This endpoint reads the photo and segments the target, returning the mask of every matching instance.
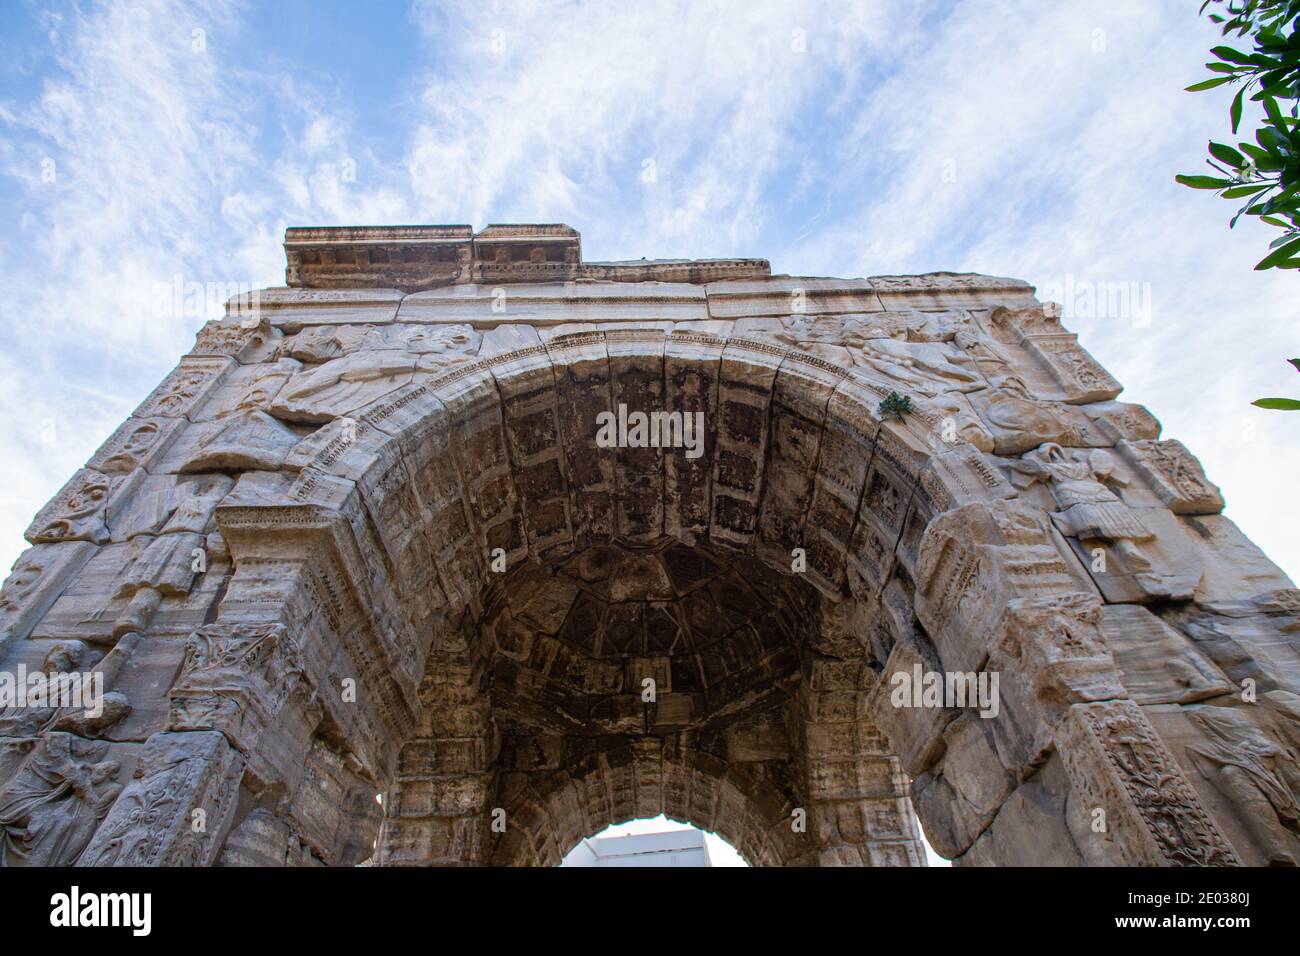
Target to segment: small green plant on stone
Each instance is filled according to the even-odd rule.
[[[910,397],[902,395],[892,390],[887,397],[880,402],[879,409],[882,416],[886,418],[900,418],[914,411],[913,405]]]
[[[1255,406],[1266,409],[1300,411],[1300,400],[1288,398],[1273,397],[1271,398],[1261,398],[1251,403]],[[1287,360],[1296,370],[1300,372],[1300,357]]]

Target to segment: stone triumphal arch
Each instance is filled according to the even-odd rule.
[[[1024,282],[956,273],[851,280],[773,276],[764,260],[583,262],[577,232],[563,226],[289,229],[287,286],[241,296],[38,516],[0,598],[0,668],[10,674],[101,673],[106,693],[98,707],[10,705],[0,713],[0,853],[5,864],[546,865],[607,824],[663,813],[721,834],[755,865],[916,865],[923,861],[917,818],[937,851],[963,864],[1288,865],[1300,858],[1300,593],[1221,513],[1223,501],[1195,458],[1142,407],[1117,401],[1120,389]],[[621,419],[617,441],[596,439],[611,414]]]

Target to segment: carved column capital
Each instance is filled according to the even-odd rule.
[[[168,730],[218,730],[241,752],[248,753],[276,717],[304,674],[301,652],[282,624],[217,624],[198,628],[187,640],[180,674],[169,693]]]

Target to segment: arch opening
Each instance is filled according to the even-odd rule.
[[[565,854],[559,866],[567,868],[683,867],[742,868],[751,866],[734,847],[721,837],[683,821],[678,822],[660,814],[654,818],[636,820],[610,826],[591,837],[582,840]]]

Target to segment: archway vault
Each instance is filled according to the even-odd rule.
[[[387,681],[388,702],[366,716],[371,726],[356,736],[388,746],[354,756],[389,781],[378,860],[387,863],[459,863],[521,858],[496,847],[519,844],[541,799],[511,805],[518,793],[552,793],[566,768],[658,748],[659,772],[642,758],[637,806],[686,816],[684,805],[667,803],[674,775],[663,748],[691,753],[689,780],[717,781],[718,793],[745,797],[747,810],[710,811],[716,828],[757,860],[870,862],[920,862],[920,850],[902,776],[883,738],[857,713],[870,673],[862,644],[832,636],[822,620],[856,588],[863,597],[908,573],[891,555],[909,519],[934,507],[919,485],[927,458],[903,439],[879,441],[880,423],[871,415],[831,422],[840,432],[824,442],[830,410],[856,415],[874,392],[849,405],[847,375],[813,360],[804,378],[784,348],[693,334],[676,341],[656,330],[570,335],[417,384],[310,436],[298,476],[255,477],[223,504],[217,519],[238,566],[222,608],[263,607],[268,580],[283,581],[286,553],[299,552],[305,604],[340,595],[329,629],[395,621],[387,658],[349,661],[365,686]],[[601,449],[592,442],[601,410],[619,405],[705,414],[705,444],[728,448],[688,483],[674,469],[699,468],[684,449]],[[625,813],[612,792],[602,806],[589,795],[575,840]],[[855,537],[878,540],[883,563],[848,563]],[[812,713],[836,664],[840,714]],[[550,860],[558,843],[530,844],[530,859]],[[821,529],[809,545],[802,531],[811,518]],[[655,681],[654,701],[643,700],[646,679]],[[291,607],[293,595],[280,592],[272,602]],[[339,725],[359,716],[340,705]],[[808,738],[824,749],[809,761]],[[686,383],[696,391],[664,397]]]
[[[463,284],[412,294],[330,285],[341,254],[294,242],[299,271],[327,287],[269,295],[257,320],[209,324],[195,350],[32,525],[33,550],[4,587],[2,662],[93,665],[122,698],[99,719],[62,708],[0,717],[0,821],[14,862],[544,865],[607,825],[661,812],[719,833],[755,864],[914,865],[923,862],[916,816],[938,851],[963,863],[1223,864],[1295,861],[1299,838],[1288,810],[1297,735],[1296,591],[1221,515],[1221,499],[1180,444],[1161,441],[1146,410],[1114,401],[1119,388],[1020,284],[978,276],[850,281],[772,278],[750,261],[601,270],[586,279],[570,233],[529,226],[527,256],[489,229],[482,248],[448,231],[437,269],[509,283],[559,269],[512,299],[527,321],[495,318],[493,291]],[[698,445],[597,441],[603,418],[624,409],[700,425]],[[82,778],[83,828],[47,848],[24,835],[59,797],[43,782]],[[987,699],[911,698],[900,690],[955,674],[995,693]]]

